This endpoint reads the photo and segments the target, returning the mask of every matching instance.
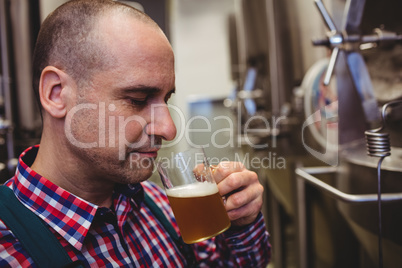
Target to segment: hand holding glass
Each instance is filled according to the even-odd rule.
[[[157,165],[160,176],[177,222],[184,242],[188,244],[196,243],[215,236],[227,230],[230,226],[230,222],[217,186],[213,178],[209,164],[202,149],[192,149],[177,154],[170,159],[163,158],[159,160]]]

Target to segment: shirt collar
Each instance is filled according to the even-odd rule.
[[[98,206],[82,199],[68,192],[40,175],[30,168],[37,154],[40,145],[36,145],[24,151],[20,156],[15,175],[12,181],[12,187],[15,194],[22,203],[42,219],[76,249],[81,250],[86,236],[94,219]],[[128,204],[136,210],[140,209],[144,193],[141,184],[136,184],[132,185],[117,185],[114,194],[114,203],[115,211],[128,211],[127,205],[123,209],[121,203]]]
[[[114,199],[115,200],[120,198],[124,199],[128,198],[133,208],[138,211],[141,207],[141,205],[144,200],[144,192],[143,188],[141,184],[137,183],[138,184],[116,184],[115,188]],[[116,206],[115,209],[117,210]]]

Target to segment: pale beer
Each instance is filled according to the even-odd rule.
[[[216,184],[208,182],[197,182],[190,184],[176,187],[166,190],[167,195],[181,233],[184,242],[189,244],[198,242],[215,236],[227,230],[230,226],[230,222],[221,197]]]

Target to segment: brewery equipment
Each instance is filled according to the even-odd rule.
[[[397,55],[401,55],[401,22],[396,16],[389,20],[393,9],[400,8],[400,3],[393,1],[385,1],[380,4],[362,0],[347,1],[343,18],[343,30],[339,31],[321,1],[317,0],[315,2],[329,30],[327,39],[315,41],[314,45],[325,45],[332,48],[332,54],[322,84],[328,86],[334,69],[337,83],[338,103],[339,161],[339,167],[297,168],[296,172],[300,179],[304,180],[339,200],[338,207],[356,236],[363,249],[365,267],[386,267],[399,267],[402,263],[400,253],[402,242],[398,229],[399,218],[390,218],[391,213],[400,209],[402,205],[402,186],[398,179],[402,171],[399,164],[401,159],[400,142],[401,130],[399,126],[401,121],[399,105],[402,101],[382,100],[378,97],[389,91],[398,99],[402,94],[402,88],[400,82],[399,63],[393,65],[394,69],[386,69],[398,78],[395,84],[388,82],[389,89],[380,86],[379,80],[384,83],[384,72],[378,69],[372,82],[370,77],[374,66],[379,67],[373,59],[375,53],[383,54],[383,58],[387,57],[387,52],[391,50]],[[325,173],[332,173],[337,175],[336,188],[316,178]],[[378,105],[385,102],[382,111],[383,124],[387,125],[386,130],[391,132],[391,143],[388,134],[382,132],[383,128],[370,129],[379,126],[381,117]],[[374,34],[366,35],[364,31],[374,22],[384,23],[374,29]],[[376,9],[389,11],[383,14],[372,13],[370,18],[370,10]],[[380,51],[365,53],[364,49],[376,48]],[[379,161],[369,157],[371,156],[381,157]],[[300,232],[304,230],[303,224],[299,224]],[[367,138],[367,145],[363,142],[365,133]],[[365,153],[366,145],[368,149],[368,157]],[[301,265],[306,268],[307,260]],[[387,61],[395,61],[388,57]],[[377,202],[378,210],[374,209]],[[341,53],[343,58],[339,60]]]
[[[251,118],[281,118],[276,128],[267,129],[252,136],[254,144],[264,144],[275,139],[276,147],[245,149],[262,158],[273,152],[286,158],[286,169],[273,168],[256,170],[266,184],[268,220],[273,243],[275,267],[376,267],[379,262],[378,240],[382,240],[384,267],[400,267],[402,241],[399,230],[400,220],[393,212],[401,209],[402,185],[398,179],[401,173],[401,107],[389,103],[402,98],[401,73],[402,54],[401,39],[402,24],[398,12],[401,8],[401,2],[392,0],[382,1],[346,0],[322,1],[268,1],[237,1],[236,25],[238,42],[232,46],[240,51],[232,62],[238,72],[234,77],[238,83],[236,98],[229,102],[236,111],[242,109],[240,124],[244,135],[248,127],[262,128],[259,119],[247,125]],[[379,235],[377,171],[378,158],[367,155],[365,132],[380,127],[383,122],[380,110],[385,104],[385,132],[389,133],[391,155],[381,161],[382,234]],[[385,135],[378,134],[375,138],[382,145],[386,144]],[[317,34],[325,32],[325,26],[329,29],[325,38],[313,39]],[[374,132],[368,132],[368,137],[375,136]]]

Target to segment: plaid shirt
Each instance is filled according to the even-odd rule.
[[[73,261],[80,260],[87,266],[96,267],[186,267],[186,259],[177,249],[171,238],[152,213],[143,203],[144,191],[152,197],[161,208],[178,233],[179,231],[166,196],[159,187],[149,181],[134,185],[116,185],[113,197],[113,208],[100,207],[84,200],[64,190],[38,174],[29,167],[36,156],[38,145],[28,149],[21,155],[15,176],[5,184],[10,187],[21,202],[43,220],[55,235]],[[239,229],[232,228],[215,238],[191,245],[201,266],[208,267],[265,267],[270,258],[270,246],[262,215],[259,216],[254,223],[246,227]],[[32,259],[4,223],[0,219],[0,267],[36,267]]]

